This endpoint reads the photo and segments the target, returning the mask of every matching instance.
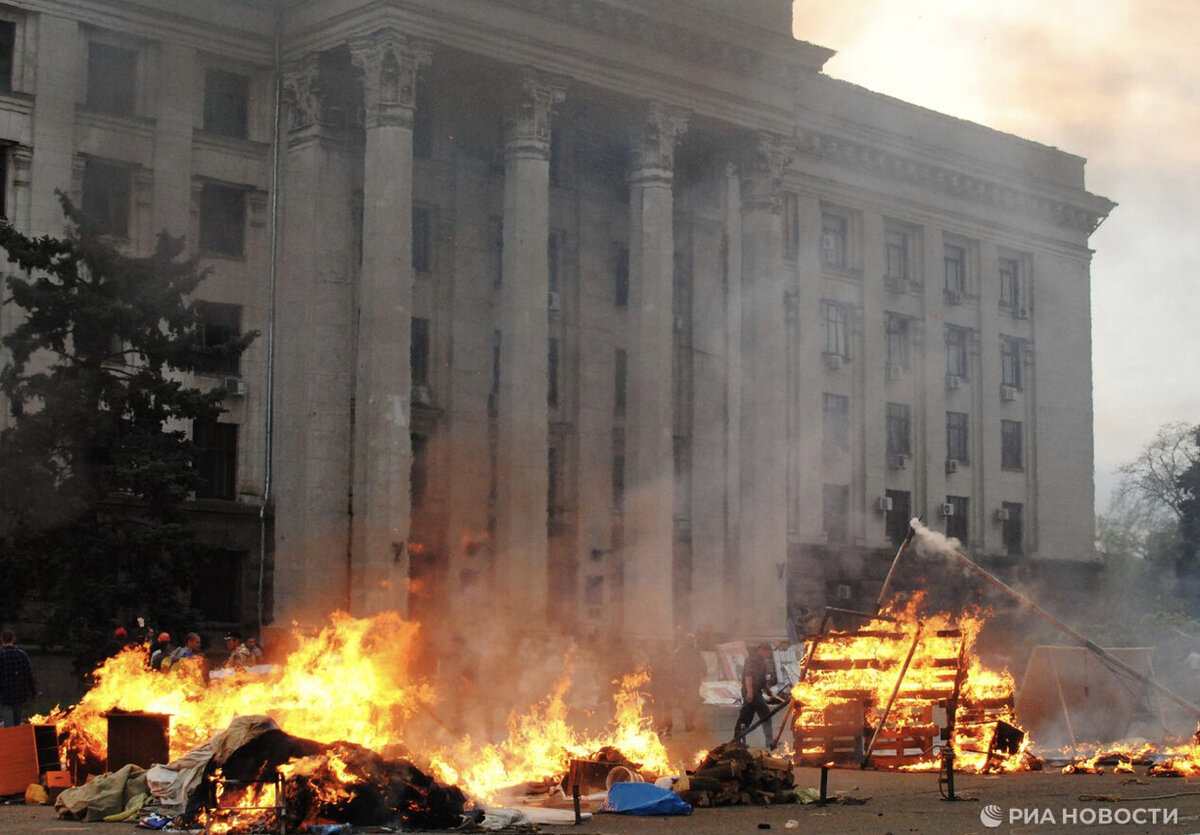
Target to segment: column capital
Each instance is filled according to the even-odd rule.
[[[795,154],[794,142],[790,137],[762,130],[752,135],[739,160],[742,184],[742,210],[765,210],[778,213],[781,207],[781,195],[783,175]]]
[[[299,130],[322,122],[324,115],[324,104],[319,85],[319,62],[320,56],[316,53],[310,53],[302,57],[286,63],[282,72],[283,97],[288,106],[288,125],[290,130]]]
[[[417,76],[420,70],[431,63],[433,54],[431,45],[407,37],[396,28],[386,27],[368,35],[350,39],[348,43],[352,63],[363,71],[365,125],[368,129],[383,126],[398,126],[411,128],[416,101]]]
[[[563,79],[532,70],[525,70],[509,84],[504,116],[505,158],[526,157],[549,160],[550,149],[551,121],[554,107],[565,99],[566,85]]]
[[[648,101],[643,105],[637,121],[631,131],[632,166],[630,181],[635,184],[643,184],[655,182],[670,183],[673,176],[675,147],[685,131],[690,113],[686,110],[656,101]]]

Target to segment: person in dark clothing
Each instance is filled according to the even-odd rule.
[[[26,653],[15,644],[15,633],[9,629],[4,629],[0,634],[0,727],[13,727],[24,722],[23,705],[34,698],[38,691],[31,663]]]
[[[745,743],[746,731],[755,715],[761,720],[767,748],[773,748],[774,736],[771,720],[770,705],[779,701],[770,688],[773,681],[773,656],[770,646],[764,643],[756,646],[753,654],[748,657],[744,665],[742,679],[742,695],[743,705],[735,723],[734,738],[738,741]]]

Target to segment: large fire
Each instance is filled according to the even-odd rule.
[[[149,670],[143,649],[127,649],[105,662],[94,674],[95,686],[70,711],[59,711],[42,720],[57,723],[68,758],[75,761],[104,760],[107,738],[107,711],[139,711],[171,715],[170,752],[173,759],[206,742],[238,715],[267,714],[290,734],[323,743],[347,741],[381,752],[404,751],[431,769],[440,780],[459,786],[479,800],[490,800],[503,788],[562,777],[572,757],[585,757],[604,747],[615,747],[650,774],[661,775],[669,769],[667,754],[643,709],[646,674],[625,676],[615,696],[613,718],[603,731],[589,735],[573,728],[568,717],[570,676],[561,677],[553,693],[523,715],[515,710],[509,717],[507,738],[496,744],[463,736],[450,744],[433,745],[415,720],[419,716],[436,718],[440,697],[433,686],[412,673],[418,627],[389,612],[362,620],[337,612],[319,634],[299,640],[299,647],[268,676],[239,671],[225,677],[208,679],[199,663],[179,662],[166,673]],[[445,731],[455,730],[438,721]]]
[[[827,633],[811,643],[802,680],[793,689],[798,757],[803,761],[824,761],[834,748],[844,758],[865,758],[869,729],[879,729],[875,756],[895,768],[936,768],[939,762],[932,748],[943,723],[937,719],[955,720],[951,739],[956,769],[974,771],[1020,769],[1029,742],[1022,738],[1016,751],[1011,744],[999,749],[994,740],[997,730],[1017,725],[1011,708],[1015,684],[1010,672],[986,669],[975,652],[975,642],[984,623],[983,614],[974,611],[954,617],[947,613],[919,614],[923,600],[918,597],[866,621],[860,630]]]

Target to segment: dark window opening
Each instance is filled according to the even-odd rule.
[[[237,138],[246,138],[248,133],[249,78],[243,74],[211,69],[206,72],[204,94],[204,131]]]
[[[1002,468],[1007,469],[1023,469],[1023,424],[1019,421],[1001,420]]]
[[[895,231],[888,231],[885,236],[885,279],[893,286],[898,287],[909,279],[909,256],[908,235],[903,232]]]
[[[425,435],[411,434],[410,438],[412,450],[412,465],[410,475],[410,494],[411,506],[414,513],[423,508],[426,499],[429,480],[429,450],[428,439]]]
[[[193,424],[193,441],[195,456],[195,469],[201,480],[196,492],[197,498],[232,500],[236,495],[237,444],[238,424],[195,420]]]
[[[906,404],[886,403],[886,410],[887,454],[911,455],[911,413],[910,406]]]
[[[428,208],[414,207],[412,214],[412,267],[414,271],[426,273],[430,271],[432,258],[432,213]]]
[[[912,518],[911,501],[911,495],[909,491],[887,490],[886,494],[891,508],[886,513],[885,521],[886,533],[889,542],[898,547],[908,535],[909,527]]]
[[[967,379],[969,375],[969,330],[956,327],[948,327],[946,335],[947,359],[947,375]]]
[[[428,387],[429,383],[431,341],[430,336],[430,320],[426,318],[412,317],[411,322],[410,350],[411,382],[413,387]]]
[[[957,539],[966,546],[968,542],[969,526],[969,515],[970,505],[969,498],[958,496],[947,496],[946,502],[950,512],[945,519],[946,535]]]
[[[99,233],[128,238],[129,228],[131,193],[130,171],[126,168],[105,163],[90,158],[85,161],[82,183],[82,211],[93,223]]]
[[[1023,504],[1019,503],[1003,502],[1001,511],[1003,538],[1004,545],[1008,556],[1013,557],[1023,556],[1024,550]]]
[[[830,302],[823,302],[821,307],[825,337],[825,355],[849,358],[849,309],[846,305]]]
[[[16,24],[12,21],[0,21],[0,92],[12,92],[13,69],[16,35]]]
[[[1020,310],[1020,277],[1019,260],[1001,257],[999,261],[1000,299],[1000,306],[1015,312]]]
[[[199,243],[200,249],[205,252],[231,256],[242,256],[244,252],[246,209],[245,204],[245,189],[213,183],[205,183],[201,193]]]
[[[845,268],[847,264],[848,220],[843,216],[826,212],[822,214],[820,243],[822,265],[838,268]]]
[[[88,71],[86,101],[89,108],[116,115],[133,115],[135,106],[137,52],[91,40],[88,45]]]
[[[1010,337],[1001,337],[1001,358],[1002,384],[1017,389],[1022,389],[1021,362],[1022,358],[1021,341]]]
[[[420,159],[432,159],[434,141],[433,122],[425,84],[418,82],[416,86],[412,136],[413,148],[413,156]]]
[[[908,369],[910,360],[909,343],[909,319],[904,316],[888,313],[886,321],[886,362],[900,369]]]
[[[947,459],[965,463],[969,462],[969,417],[968,413],[952,412],[946,412],[947,440]]]
[[[200,347],[207,349],[215,349],[227,345],[241,336],[242,307],[235,305],[201,301],[196,304],[200,319]],[[197,372],[216,375],[238,375],[241,355],[234,353],[206,357],[197,366]]]
[[[952,299],[960,299],[966,293],[966,282],[965,269],[966,253],[964,247],[953,245],[944,245],[945,290]]]

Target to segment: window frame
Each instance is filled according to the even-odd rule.
[[[964,380],[970,380],[970,347],[971,329],[952,325],[946,325],[946,344],[947,348],[946,361],[947,375],[956,376]]]
[[[197,238],[198,249],[203,255],[240,259],[245,257],[247,238],[248,209],[247,202],[248,186],[216,181],[202,181],[199,198],[199,224]]]
[[[1001,469],[1017,471],[1024,469],[1024,431],[1023,422],[1009,419],[1001,419]]]
[[[890,455],[912,456],[912,434],[911,405],[902,403],[888,402],[885,407],[886,452]]]
[[[946,495],[946,504],[952,506],[952,514],[945,519],[945,530],[946,536],[958,539],[965,546],[969,544],[970,526],[970,497]]]
[[[970,417],[969,413],[953,411],[946,411],[946,458],[965,464],[970,464]]]
[[[252,98],[253,79],[249,74],[219,67],[209,66],[204,68],[204,79],[202,125],[206,133],[238,139],[248,139],[250,135],[251,120],[250,105]],[[212,84],[217,78],[233,82],[232,86]]]
[[[912,318],[902,314],[887,312],[885,316],[885,362],[894,364],[905,370],[910,369],[911,357],[911,328]]]
[[[852,307],[845,303],[828,300],[822,300],[821,305],[822,322],[824,333],[824,349],[823,353],[827,356],[838,356],[845,360],[849,360],[851,356],[850,347],[850,325],[852,318]]]
[[[139,94],[142,84],[142,68],[143,50],[137,45],[97,33],[86,39],[84,106],[89,110],[110,116],[129,118],[139,116]],[[98,66],[106,52],[109,60],[118,59],[128,64],[120,67],[122,83],[126,80],[123,76],[128,73],[128,88],[116,85],[115,66]]]
[[[1019,391],[1023,389],[1023,341],[1019,338],[1001,335],[1000,342],[1001,384]]]
[[[201,318],[199,340],[201,347],[210,348],[226,344],[241,337],[242,329],[243,306],[234,304],[199,300],[196,304],[196,309]],[[241,372],[240,364],[241,356],[237,355],[228,358],[216,359],[197,366],[196,373],[206,376],[240,376]]]
[[[837,270],[847,270],[851,268],[850,259],[850,219],[847,213],[822,207],[819,240],[821,266]]]
[[[196,498],[229,501],[236,500],[237,470],[238,460],[239,424],[230,422],[192,420],[192,440],[195,457],[194,467],[201,480],[195,491]]]
[[[91,219],[100,234],[124,240],[132,239],[133,207],[133,169],[129,165],[88,155],[84,157],[84,162],[81,181],[80,209]]]
[[[826,450],[832,450],[848,451],[850,447],[850,396],[828,392],[824,392],[822,401],[823,407],[823,439]]]

